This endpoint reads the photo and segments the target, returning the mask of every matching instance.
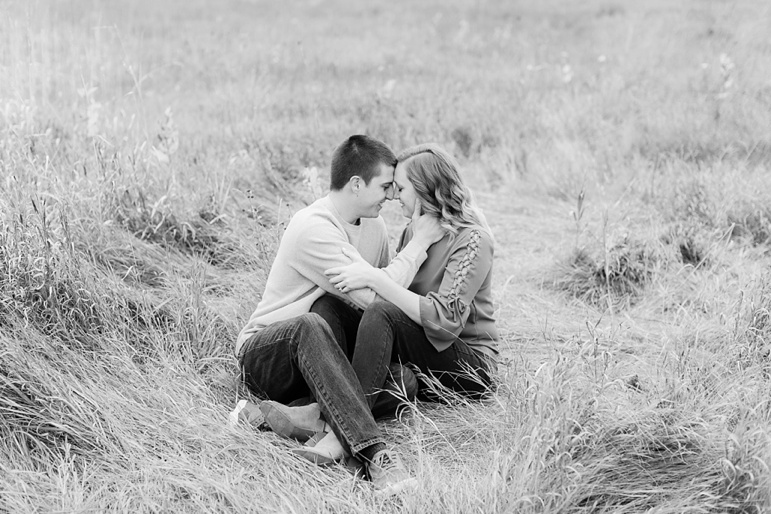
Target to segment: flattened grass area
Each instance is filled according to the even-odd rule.
[[[771,237],[771,7],[761,0],[668,2],[452,1],[435,2],[249,1],[121,2],[0,0],[0,512],[764,512],[770,509]],[[419,493],[383,499],[341,467],[316,468],[289,453],[293,443],[247,427],[228,427],[227,412],[249,393],[240,384],[231,344],[257,303],[286,220],[325,189],[330,153],[346,136],[365,131],[396,148],[436,140],[458,156],[496,235],[495,279],[502,352],[498,390],[481,404],[448,396],[448,405],[416,405],[382,427],[422,485]],[[396,238],[404,222],[393,205],[385,213]]]

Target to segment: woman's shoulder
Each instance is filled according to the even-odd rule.
[[[487,228],[480,226],[472,226],[468,227],[463,227],[459,229],[457,234],[455,235],[454,242],[456,246],[467,246],[469,245],[481,247],[487,246],[492,248],[494,241],[492,235]]]

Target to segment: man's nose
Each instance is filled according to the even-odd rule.
[[[387,199],[390,200],[398,199],[398,193],[396,189],[395,185],[392,184],[389,188],[387,194]]]

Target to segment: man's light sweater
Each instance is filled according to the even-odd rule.
[[[309,312],[313,303],[325,293],[335,295],[362,309],[366,308],[375,298],[375,293],[369,289],[362,289],[346,294],[340,293],[329,281],[324,272],[329,268],[350,264],[350,259],[342,253],[342,249],[355,250],[371,265],[382,268],[395,281],[405,287],[410,284],[420,266],[426,258],[425,248],[415,241],[410,241],[389,265],[390,256],[386,226],[382,217],[372,218],[361,218],[359,224],[351,224],[342,219],[330,198],[326,196],[297,212],[288,224],[269,274],[261,301],[237,339],[235,351],[239,357],[242,344],[257,331],[273,323],[289,319]]]

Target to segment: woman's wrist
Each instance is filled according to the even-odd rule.
[[[383,284],[383,280],[388,279],[387,275],[383,269],[373,268],[373,273],[370,275],[368,287],[377,293],[379,293],[382,289]]]

